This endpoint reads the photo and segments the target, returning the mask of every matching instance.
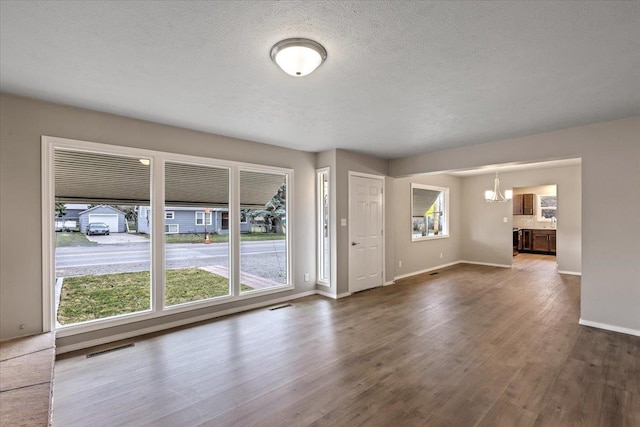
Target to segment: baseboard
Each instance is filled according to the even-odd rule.
[[[635,336],[640,336],[640,330],[623,327],[597,322],[585,320],[581,318],[578,323],[581,325],[612,331],[622,333]]]
[[[455,265],[463,261],[456,261],[454,262],[449,263],[441,265],[440,265],[426,269],[413,272],[404,274],[397,276],[394,277],[394,281],[405,278],[418,275],[451,266]]]
[[[395,281],[393,280],[386,282],[382,285],[384,286],[387,286],[395,284]]]
[[[495,267],[506,268],[512,268],[512,265],[508,265],[502,264],[493,263],[479,262],[475,261],[461,260],[460,263],[478,265]]]
[[[338,299],[338,296],[329,292],[317,289],[316,288],[316,293],[319,295],[333,299]]]
[[[571,275],[581,276],[581,272],[568,271],[558,270],[559,275],[560,274],[564,274]]]
[[[337,299],[343,298],[352,295],[352,292],[344,292],[346,293],[339,294],[337,295]]]
[[[79,343],[56,347],[56,354],[62,354],[126,339],[132,338],[148,334],[212,319],[277,304],[317,294],[317,290],[310,290],[296,295],[279,298],[235,308],[225,310],[171,322],[123,333],[81,342]]]

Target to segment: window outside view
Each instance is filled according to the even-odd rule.
[[[54,157],[55,183],[55,274],[56,316],[58,327],[151,310],[151,254],[152,214],[150,198],[150,160],[56,148]],[[165,307],[232,295],[229,277],[230,254],[229,235],[229,168],[223,168],[167,162],[165,166],[165,205],[164,212],[165,266]],[[288,284],[286,193],[287,174],[241,171],[241,206],[239,225],[241,252],[240,293],[279,287]]]
[[[446,236],[448,233],[446,221],[446,202],[445,204],[446,191],[425,186],[418,186],[418,184],[412,184],[412,240],[420,240],[421,238],[441,236]]]

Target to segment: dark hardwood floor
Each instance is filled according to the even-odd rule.
[[[262,309],[139,340],[133,347],[90,358],[79,355],[61,358],[55,364],[53,426],[157,426],[238,425],[290,426],[303,425],[349,426],[640,426],[640,338],[578,325],[580,278],[556,273],[555,256],[521,254],[514,258],[514,269],[461,264],[439,271],[437,275],[422,275],[336,301],[316,296],[293,301],[293,306],[273,311]]]

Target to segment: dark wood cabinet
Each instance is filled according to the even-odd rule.
[[[533,250],[532,235],[532,230],[523,229],[525,230],[521,230],[521,237],[519,245],[519,250],[525,251],[529,251]]]
[[[534,215],[535,209],[535,194],[517,194],[513,196],[513,215]]]
[[[556,230],[530,230],[532,233],[532,252],[549,253],[556,253]]]
[[[513,215],[523,215],[523,207],[522,202],[523,204],[523,199],[522,194],[514,194],[513,197],[512,201],[513,205]]]

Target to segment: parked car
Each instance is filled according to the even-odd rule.
[[[86,234],[89,235],[109,235],[110,233],[109,226],[105,223],[97,222],[95,223],[90,223],[88,224]]]

